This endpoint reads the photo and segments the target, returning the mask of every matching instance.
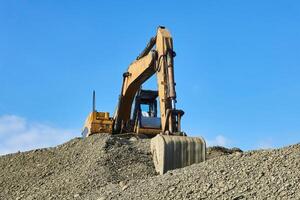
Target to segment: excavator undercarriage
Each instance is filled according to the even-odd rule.
[[[151,139],[151,150],[156,170],[161,174],[169,170],[184,167],[194,163],[198,163],[205,160],[206,150],[206,145],[204,139],[200,137],[187,137],[185,133],[181,131],[181,119],[184,113],[182,110],[176,108],[176,99],[174,69],[174,58],[176,54],[173,50],[173,40],[168,30],[163,27],[158,27],[156,36],[152,38],[141,54],[130,65],[127,70],[123,75],[123,82],[117,107],[114,116],[110,117],[108,112],[97,112],[95,108],[95,93],[93,93],[93,110],[89,115],[85,123],[82,134],[85,138],[93,134],[108,133],[116,135],[121,135],[128,133],[132,133],[136,135],[143,135]],[[141,89],[143,84],[153,75],[156,75],[158,90],[145,90]]]

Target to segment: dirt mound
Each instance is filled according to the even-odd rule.
[[[246,199],[300,199],[300,191],[299,187],[300,177],[300,144],[295,145],[280,149],[243,152],[238,149],[228,149],[221,147],[208,147],[208,161],[180,169],[170,171],[164,175],[156,175],[150,153],[150,143],[148,139],[127,139],[105,135],[97,135],[84,139],[77,138],[54,148],[43,149],[8,155],[0,157],[0,199],[75,199],[94,200],[117,199]]]
[[[239,152],[213,159],[181,169],[170,171],[166,175],[152,177],[145,180],[130,181],[127,186],[126,190],[123,191],[117,187],[110,189],[102,189],[102,197],[108,197],[114,199],[232,199],[236,200],[241,199],[300,199],[300,190],[299,186],[300,178],[300,144],[284,148],[272,150],[264,150],[247,152],[243,153]]]
[[[87,195],[93,191],[110,184],[118,184],[129,180],[142,179],[155,175],[155,171],[151,157],[149,142],[146,140],[140,140],[132,141],[110,136],[105,134],[103,135],[96,135],[85,139],[77,138],[57,147],[30,151],[22,153],[12,154],[0,157],[0,199],[72,199],[76,198],[80,199]]]

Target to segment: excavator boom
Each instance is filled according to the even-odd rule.
[[[135,96],[142,84],[156,73],[157,78],[158,92],[160,109],[161,127],[163,133],[170,134],[180,134],[180,124],[181,116],[185,113],[181,110],[176,110],[176,98],[174,74],[174,63],[173,59],[175,55],[173,48],[173,40],[168,30],[163,27],[159,27],[156,36],[152,38],[145,49],[129,67],[127,71],[123,75],[123,82],[122,89],[119,100],[118,108],[115,114],[115,130],[118,132],[122,132],[124,128],[130,123],[131,106]]]

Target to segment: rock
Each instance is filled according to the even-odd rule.
[[[80,195],[81,194],[76,194],[75,193],[74,198],[78,198]]]
[[[129,141],[134,142],[138,141],[137,140],[137,138],[135,137],[131,137],[129,140]]]
[[[119,184],[121,188],[125,186],[126,185],[124,181],[120,181]]]

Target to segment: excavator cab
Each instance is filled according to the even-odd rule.
[[[146,90],[140,89],[137,93],[135,97],[133,113],[132,114],[132,120],[134,123],[134,132],[138,134],[143,134],[148,136],[146,137],[153,137],[159,133],[161,132],[161,119],[158,115],[158,110],[157,112],[158,104],[157,106],[158,91],[152,90]]]

